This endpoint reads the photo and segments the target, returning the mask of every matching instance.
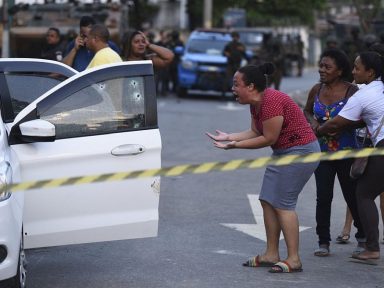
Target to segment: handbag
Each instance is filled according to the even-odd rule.
[[[368,158],[370,157],[363,157],[359,158],[355,158],[354,161],[351,166],[350,173],[350,177],[353,179],[357,179],[361,177],[364,173],[366,167],[368,163]]]
[[[350,171],[350,177],[353,179],[357,179],[361,177],[364,173],[365,170],[367,166],[369,157],[365,157],[355,158],[354,161],[351,166]],[[384,115],[379,126],[375,132],[374,138],[376,138],[381,129],[383,125],[384,119]],[[368,136],[368,130],[366,130],[366,135],[365,133],[364,139],[360,147],[364,147],[364,144]],[[367,147],[373,147],[373,145],[371,141],[370,145],[366,146]]]

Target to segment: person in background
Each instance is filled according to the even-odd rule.
[[[384,71],[384,66],[383,57],[376,52],[370,51],[359,53],[356,59],[352,73],[356,84],[366,84],[357,91],[349,100],[338,115],[320,127],[317,131],[320,135],[326,135],[338,133],[350,127],[355,127],[362,121],[365,123],[371,138],[374,147],[384,147],[384,128],[383,124],[384,116],[384,85],[383,81]],[[360,253],[351,255],[354,258],[369,264],[368,261],[380,258],[379,234],[379,216],[375,200],[384,190],[384,179],[383,175],[384,165],[384,156],[370,156],[363,175],[357,179],[357,186],[356,191],[358,208],[366,237],[366,249]]]
[[[297,35],[296,38],[297,59],[298,63],[298,67],[297,76],[300,77],[302,76],[305,60],[304,57],[304,43],[300,35]]]
[[[261,61],[266,62],[270,62],[274,64],[276,68],[275,73],[268,78],[268,87],[274,86],[274,89],[279,90],[282,80],[284,72],[284,61],[286,52],[280,36],[275,36],[271,33],[267,33],[263,35],[263,39],[260,51],[260,57]]]
[[[226,83],[227,87],[226,91],[232,90],[231,89],[233,76],[238,69],[240,68],[242,60],[246,58],[246,48],[244,44],[240,42],[240,36],[238,32],[234,31],[231,33],[232,41],[227,44],[224,48],[223,54],[227,57],[226,76]]]
[[[176,93],[178,89],[178,66],[180,62],[180,55],[175,51],[177,47],[184,47],[184,43],[183,42],[180,38],[180,33],[175,30],[170,33],[169,41],[167,43],[167,47],[173,52],[175,56],[169,67],[169,78],[172,83],[172,92]]]
[[[174,53],[170,49],[154,44],[150,43],[144,33],[140,31],[134,31],[129,35],[124,43],[123,56],[123,60],[128,61],[151,60],[155,69],[159,68],[163,68],[169,66],[172,61],[174,57]]]
[[[121,57],[114,50],[109,47],[108,42],[110,35],[108,29],[104,25],[100,24],[93,25],[88,34],[85,38],[85,43],[88,49],[95,54],[93,58],[87,67],[87,69],[95,67],[100,65],[112,63],[122,62]]]
[[[329,35],[326,39],[325,46],[323,50],[330,49],[334,49],[339,48],[339,43],[336,36],[332,35]]]
[[[155,72],[156,78],[156,92],[161,94],[159,95],[166,96],[169,91],[169,77],[170,79],[169,72],[169,66],[161,68],[157,68]],[[168,38],[168,34],[163,30],[159,30],[159,35],[160,39],[154,43],[159,46],[169,48],[168,45],[169,40]]]
[[[251,115],[251,127],[247,130],[235,133],[227,133],[216,129],[216,134],[206,133],[213,141],[214,146],[221,149],[257,149],[271,146],[274,156],[297,154],[304,155],[321,151],[316,137],[298,105],[287,95],[279,91],[267,87],[266,75],[271,75],[276,67],[271,63],[266,63],[259,66],[253,65],[248,65],[240,68],[234,75],[232,91],[238,102],[244,105],[249,103]],[[243,265],[251,267],[271,267],[270,273],[279,273],[302,272],[302,264],[298,253],[299,243],[299,223],[295,209],[299,194],[316,169],[318,162],[312,163],[296,163],[284,166],[269,165],[266,169],[259,198],[263,209],[265,227],[267,238],[267,246],[265,252],[246,261]],[[281,262],[279,252],[279,242],[281,231],[283,232],[288,254],[287,258]]]
[[[340,48],[346,53],[349,59],[349,60],[352,67],[355,60],[355,59],[358,54],[366,49],[364,42],[361,36],[360,35],[360,29],[357,27],[352,27],[349,33],[345,39],[342,43]]]
[[[45,40],[46,38],[45,44],[41,52],[41,58],[44,59],[59,61],[62,61],[64,52],[65,50],[65,44],[63,40],[62,42],[60,31],[59,29],[54,27],[50,27],[47,32]]]
[[[322,54],[320,58],[319,67],[320,83],[315,84],[310,91],[304,111],[306,117],[312,128],[315,133],[322,125],[337,115],[347,102],[350,97],[358,90],[357,86],[348,81],[351,73],[351,69],[347,55],[341,49],[327,49]],[[333,161],[321,161],[315,172],[316,186],[317,190],[316,207],[316,232],[318,236],[318,247],[315,251],[313,255],[322,257],[330,255],[330,243],[331,239],[330,230],[331,209],[334,190],[334,184],[336,175],[337,175],[344,198],[353,215],[354,223],[358,230],[355,236],[358,242],[358,246],[355,251],[357,253],[364,249],[365,236],[361,224],[357,207],[355,191],[356,189],[356,182],[350,178],[349,173],[353,159],[344,159]],[[349,129],[339,135],[333,136],[317,136],[322,152],[333,152],[348,149],[353,149],[357,148],[354,129]]]
[[[85,70],[91,61],[94,56],[94,53],[88,49],[87,49],[85,41],[85,37],[87,37],[92,25],[96,24],[94,19],[89,16],[83,16],[80,20],[80,32],[78,36],[72,41],[67,45],[63,61],[62,62],[72,67],[77,71],[81,71]],[[115,51],[120,55],[120,50],[116,44],[112,41],[108,41],[108,45]]]

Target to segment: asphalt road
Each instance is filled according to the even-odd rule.
[[[346,288],[353,287],[384,288],[384,260],[380,260],[376,266],[352,263],[349,258],[356,244],[353,238],[349,244],[342,245],[331,243],[331,256],[323,258],[312,256],[316,247],[315,218],[315,184],[312,176],[301,194],[297,207],[300,223],[304,230],[300,234],[300,251],[304,272],[291,274],[272,274],[267,272],[267,268],[247,268],[240,265],[244,260],[263,251],[265,244],[258,229],[263,225],[260,221],[260,210],[257,204],[257,194],[260,189],[264,169],[248,170],[244,169],[231,172],[215,172],[199,175],[187,175],[163,178],[161,183],[159,235],[155,238],[70,246],[31,250],[27,252],[28,262],[28,288],[67,288],[130,287],[145,288],[154,287],[163,288],[184,287],[193,288],[218,287],[222,288],[243,287],[335,287]],[[250,150],[232,150],[226,151],[215,149],[204,133],[218,129],[230,132],[247,129],[250,124],[248,107],[239,105],[235,102],[195,97],[180,100],[173,96],[159,98],[159,122],[163,144],[163,166],[240,159],[250,159],[270,155],[270,149]],[[289,93],[298,101],[305,101],[306,93],[318,78],[315,70],[307,69],[302,78],[284,78],[282,90]],[[331,230],[334,239],[340,231],[344,220],[346,206],[337,182],[332,210]],[[286,256],[285,241],[280,241],[281,258]]]

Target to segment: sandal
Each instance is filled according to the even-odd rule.
[[[314,255],[320,257],[324,257],[329,256],[330,252],[329,245],[325,244],[320,244],[318,249],[315,250]]]
[[[349,243],[350,235],[351,234],[341,234],[337,236],[336,241],[339,244],[345,244]]]
[[[302,266],[296,268],[292,268],[287,261],[280,261],[273,265],[271,269],[268,271],[271,273],[288,273],[301,272],[303,271]]]
[[[256,256],[251,258],[242,264],[243,266],[248,267],[274,267],[272,266],[276,263],[267,261],[261,261],[259,255]]]

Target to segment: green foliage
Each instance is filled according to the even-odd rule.
[[[159,9],[158,5],[151,4],[148,0],[135,0],[133,1],[134,5],[129,10],[129,18],[128,16],[129,22],[129,27],[139,30],[142,30],[142,25],[149,19],[153,19],[154,15],[155,16]]]
[[[315,10],[320,10],[326,7],[327,0],[213,0],[213,17],[212,21],[213,26],[219,27],[222,26],[222,18],[225,11],[228,7],[237,8],[244,8],[247,12],[247,22],[248,26],[259,26],[282,25],[312,25],[314,20],[314,14]],[[204,5],[204,0],[188,0],[187,7],[187,12],[194,14],[194,21],[199,20],[200,22],[194,26],[202,26],[203,24],[202,14],[203,14],[202,8]]]

